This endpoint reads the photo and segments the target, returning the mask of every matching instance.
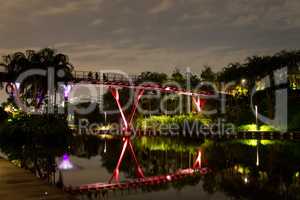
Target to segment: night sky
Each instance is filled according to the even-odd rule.
[[[46,47],[54,48],[63,53],[69,55],[71,61],[77,69],[84,70],[117,69],[132,73],[136,73],[147,70],[165,72],[171,72],[176,68],[183,69],[190,66],[192,72],[200,73],[204,65],[210,65],[215,70],[219,70],[231,62],[242,61],[248,56],[270,54],[285,49],[294,49],[299,48],[300,34],[300,0],[294,0],[71,0],[2,0],[0,6],[0,55],[27,49],[38,49]]]

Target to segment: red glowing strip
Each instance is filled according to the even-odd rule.
[[[119,182],[119,169],[122,161],[129,142],[128,138],[127,137],[124,141],[123,146],[120,157],[119,158],[117,165],[114,171],[112,176],[109,181],[110,184],[111,182],[114,178],[116,182]]]
[[[118,89],[114,88],[111,88],[111,92],[116,101],[117,105],[121,115],[122,119],[124,123],[125,129],[128,130],[128,123],[126,119],[123,111],[122,108],[121,103],[120,105],[119,94]]]
[[[200,112],[201,112],[201,103],[200,98],[196,99],[197,98],[193,96],[192,98],[194,103],[195,103],[197,111]]]
[[[137,174],[139,178],[144,178],[144,176],[145,178],[144,173],[136,157],[131,141],[129,139],[129,145],[131,153],[132,156],[135,162],[136,167],[137,171]]]
[[[197,168],[201,168],[202,166],[201,161],[202,153],[199,149],[197,156],[197,157],[194,163],[193,168],[196,169]]]
[[[134,96],[136,96],[134,104],[132,108],[131,114],[129,120],[129,125],[131,126],[136,110],[138,106],[139,101],[142,96],[144,92],[144,90],[138,90],[136,95]]]
[[[116,167],[111,178],[110,177],[109,183],[111,183],[113,179],[117,182],[119,182],[119,169],[124,157],[126,150],[128,148],[128,144],[129,146],[131,155],[134,160],[136,168],[137,176],[140,178],[145,178],[144,173],[138,161],[133,148],[132,144],[130,140],[130,138],[123,138],[123,145],[121,153]]]

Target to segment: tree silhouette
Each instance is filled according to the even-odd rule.
[[[38,51],[31,50],[27,50],[25,53],[21,52],[17,52],[4,56],[3,60],[0,64],[2,66],[5,68],[12,83],[15,83],[20,74],[28,70],[37,69],[47,70],[51,67],[54,68],[55,76],[55,87],[57,90],[57,84],[58,82],[70,80],[72,78],[72,74],[73,66],[69,62],[68,58],[65,54],[58,53],[53,49],[45,48]],[[32,106],[38,109],[47,95],[48,85],[46,76],[33,75],[25,79],[21,85],[19,89],[20,97],[26,102],[27,106]],[[59,73],[62,77],[58,76]]]

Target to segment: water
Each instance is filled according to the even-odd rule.
[[[102,193],[76,196],[81,199],[137,199],[141,200],[154,199],[209,199],[300,199],[300,179],[299,175],[300,167],[300,143],[289,141],[249,140],[215,141],[211,140],[200,140],[181,138],[147,137],[141,138],[137,138],[132,141],[136,154],[137,158],[147,177],[173,173],[180,169],[188,168],[192,167],[197,155],[198,150],[201,149],[202,155],[202,166],[211,169],[211,172],[206,175],[187,178],[180,181],[174,182],[167,184],[115,192],[110,192],[102,197]],[[69,149],[70,159],[75,169],[60,172],[60,178],[65,186],[75,186],[97,182],[104,183],[108,182],[112,174],[118,160],[122,147],[122,143],[120,139],[102,139],[95,137],[83,137],[74,139]],[[120,177],[121,181],[127,180],[135,178],[135,164],[131,158],[129,151],[127,151],[120,170]]]

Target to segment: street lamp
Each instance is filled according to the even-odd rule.
[[[106,139],[104,139],[105,143],[104,144],[104,148],[103,152],[106,153],[107,152],[107,148]]]
[[[245,86],[247,82],[248,81],[244,78],[240,80],[242,81],[241,82],[242,86]]]
[[[255,105],[255,110],[256,124],[256,131],[260,130],[259,129],[258,124],[258,107],[259,106]]]

